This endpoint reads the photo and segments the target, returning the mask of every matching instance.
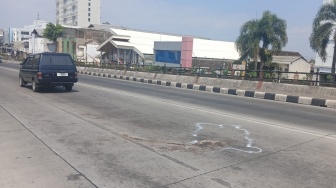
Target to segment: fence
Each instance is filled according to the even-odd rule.
[[[308,72],[290,72],[266,70],[261,71],[257,70],[241,70],[226,68],[220,69],[216,69],[204,67],[194,67],[190,68],[184,67],[172,67],[151,65],[147,65],[129,64],[130,65],[111,63],[105,63],[97,64],[76,62],[78,66],[98,68],[107,69],[126,70],[143,72],[160,73],[165,74],[182,75],[191,76],[208,77],[224,79],[230,79],[245,80],[258,81],[271,82],[284,83],[306,85],[336,87],[336,74],[324,73],[318,72],[320,71],[307,73]]]

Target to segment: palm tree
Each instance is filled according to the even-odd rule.
[[[310,45],[313,50],[318,53],[318,54],[324,62],[326,61],[327,57],[326,47],[328,46],[329,40],[331,38],[334,42],[334,48],[332,66],[331,73],[335,74],[336,52],[336,30],[335,26],[336,20],[336,0],[333,1],[333,2],[325,4],[320,8],[313,22],[312,35],[311,33],[310,40]]]
[[[241,27],[239,36],[235,42],[236,50],[240,53],[241,59],[246,59],[249,57],[251,57],[255,63],[254,70],[257,70],[257,66],[259,50],[259,45],[260,41],[258,35],[258,20],[253,20],[247,22]]]
[[[260,69],[261,73],[260,75],[262,78],[263,74],[262,72],[264,64],[272,59],[272,54],[280,51],[286,45],[288,41],[287,32],[286,33],[287,26],[286,21],[278,17],[274,14],[269,11],[265,11],[261,19],[254,20],[246,22],[242,27],[240,35],[236,41],[236,47],[240,55],[248,55],[252,57],[256,60],[258,56],[260,60]]]
[[[45,29],[44,28],[43,37],[44,37],[50,40],[55,42],[56,44],[56,52],[58,51],[57,38],[61,36],[63,31],[63,27],[61,25],[57,24],[56,25],[52,23],[48,23]]]
[[[259,28],[260,36],[261,48],[259,56],[260,56],[261,65],[260,69],[262,70],[263,65],[270,59],[272,59],[273,52],[274,53],[276,53],[282,50],[283,47],[285,47],[288,41],[287,32],[286,33],[287,26],[286,21],[280,18],[279,18],[274,14],[269,11],[265,11],[262,17],[259,21]]]

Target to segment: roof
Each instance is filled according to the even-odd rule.
[[[44,32],[44,29],[34,29],[32,33],[33,33],[38,36],[42,37]]]
[[[274,54],[274,55],[279,56],[297,56],[301,57],[302,56],[299,52],[287,51],[280,51],[275,53]]]
[[[302,59],[306,61],[308,64],[308,62],[299,52],[283,51],[279,51],[281,52],[277,52],[272,56],[273,60],[271,60],[275,63],[286,64],[290,64],[300,59]]]
[[[286,64],[291,64],[291,63],[296,61],[301,58],[303,57],[297,56],[273,56],[273,60],[271,60],[275,63]]]
[[[88,27],[88,29],[103,30],[110,31],[111,33],[110,27],[111,29],[111,25],[97,24],[90,24]],[[114,32],[113,34],[115,34]]]
[[[109,28],[115,36],[123,36],[128,37],[127,46],[131,45],[135,48],[139,50],[143,54],[153,54],[154,42],[182,42],[183,35],[170,34],[150,31],[144,31],[135,29],[131,29],[123,27],[108,25],[90,25],[90,28]],[[212,40],[199,37],[194,37],[193,48],[193,57],[207,58],[222,59],[232,59],[234,60],[239,58],[239,54],[236,49],[233,42],[229,42]],[[112,36],[100,46],[98,50],[103,46],[109,42],[114,41]]]

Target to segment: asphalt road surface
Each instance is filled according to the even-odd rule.
[[[18,65],[2,63],[0,67],[0,187],[167,187],[171,188],[194,187],[336,187],[336,116],[336,110],[324,108],[203,92],[83,75],[79,76],[79,83],[75,84],[73,92],[65,92],[64,88],[58,87],[53,90],[46,89],[34,94],[30,85],[20,88],[18,82]]]

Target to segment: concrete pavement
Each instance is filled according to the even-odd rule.
[[[65,161],[62,157],[58,155],[33,133],[23,125],[16,119],[0,104],[0,152],[1,150],[0,159],[0,187],[5,188],[10,187],[25,188],[48,187],[52,188],[67,187],[76,187],[80,188],[85,187],[95,187],[92,183],[87,180],[84,176]]]
[[[75,85],[73,92],[66,92],[61,88],[34,93],[29,86],[22,88],[18,86],[17,71],[0,68],[0,105],[43,143],[81,175],[70,176],[70,179],[84,177],[98,187],[204,187],[335,187],[336,159],[334,109],[278,103],[263,100],[228,96],[222,96],[210,93],[191,91],[109,79],[99,77],[81,76],[80,82]],[[63,179],[63,174],[56,174],[57,178]],[[25,171],[27,167],[19,169],[17,173]],[[67,168],[60,165],[65,173]],[[25,149],[15,145],[20,151]],[[7,142],[15,140],[8,137]],[[33,179],[27,175],[26,179]]]

